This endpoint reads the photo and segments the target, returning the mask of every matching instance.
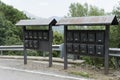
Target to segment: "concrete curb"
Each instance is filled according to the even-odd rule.
[[[48,61],[50,59],[47,57],[43,57],[31,56],[27,56],[28,60],[37,60],[44,61]],[[1,59],[23,59],[23,56],[0,56]],[[82,60],[76,60],[68,59],[68,63],[71,64],[80,64],[86,61]],[[64,62],[64,59],[58,58],[53,57],[53,62],[57,62],[62,63]]]

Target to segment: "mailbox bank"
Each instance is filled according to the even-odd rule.
[[[109,55],[108,57],[109,49],[109,29],[110,25],[117,25],[118,23],[116,16],[93,16],[89,17],[78,17],[66,18],[62,18],[61,21],[60,19],[56,25],[63,25],[64,27],[64,47],[65,51],[63,52],[65,52],[64,57],[64,69],[67,69],[67,65],[68,63],[67,58],[67,54],[80,55],[87,56],[102,57],[104,58],[105,72],[107,75],[108,71],[108,65]],[[105,29],[103,30],[71,30],[67,28],[70,26],[90,26],[88,27],[95,26],[105,26]]]
[[[52,44],[53,36],[52,25],[53,27],[56,23],[56,20],[54,19],[39,19],[37,20],[21,20],[15,25],[20,26],[24,27],[23,28],[23,37],[24,41],[23,39],[24,43],[24,64],[27,64],[27,51],[25,50],[29,49],[32,49],[41,51],[45,51],[49,52],[49,67],[53,66],[52,65]],[[35,27],[33,26],[38,27],[42,27],[47,26],[48,28],[47,30],[33,29],[34,30],[30,29],[27,29],[28,26]]]

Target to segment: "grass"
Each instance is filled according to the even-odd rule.
[[[77,75],[88,78],[90,77],[88,73],[84,72],[69,72],[70,74]]]

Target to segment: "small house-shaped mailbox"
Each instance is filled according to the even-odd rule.
[[[64,58],[64,69],[67,69],[67,65],[68,63],[67,58],[67,54],[80,55],[86,56],[103,57],[105,61],[104,60],[105,68],[105,73],[108,73],[108,65],[109,55],[108,57],[109,51],[109,29],[110,25],[117,25],[118,23],[116,16],[112,15],[114,16],[98,16],[82,17],[78,17],[66,18],[62,18],[62,19],[58,21],[56,25],[63,25],[64,27],[64,47],[65,51]],[[95,26],[105,26],[105,30],[69,30],[68,27],[70,26],[90,26],[88,27]]]
[[[49,66],[52,66],[52,44],[53,36],[52,25],[53,27],[56,23],[56,20],[54,19],[38,19],[36,20],[21,20],[15,25],[20,26],[24,27],[23,28],[23,31],[24,35],[23,33],[24,49],[24,64],[27,64],[27,56],[26,49],[32,49],[41,51],[45,51],[49,52]],[[29,27],[30,26],[34,28],[35,27],[40,27],[44,28],[46,26],[48,27],[47,31],[45,28],[45,30],[35,29],[30,29],[26,27]]]

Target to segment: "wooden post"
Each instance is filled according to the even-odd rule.
[[[109,30],[110,26],[109,25],[105,25],[107,26],[104,28],[106,28],[105,33],[105,53],[104,62],[105,70],[105,74],[108,74],[109,72]]]
[[[64,26],[64,69],[67,69],[68,67],[67,55],[66,48],[66,39],[67,35],[66,37],[67,30],[67,26]]]
[[[27,64],[27,52],[25,46],[25,34],[26,26],[23,26],[23,35],[24,47],[23,45],[24,49],[23,51],[24,55],[24,64]]]
[[[52,27],[51,26],[53,25],[49,25],[49,45],[50,43],[49,48],[50,48],[49,51],[49,67],[52,67],[52,44],[53,34]]]

